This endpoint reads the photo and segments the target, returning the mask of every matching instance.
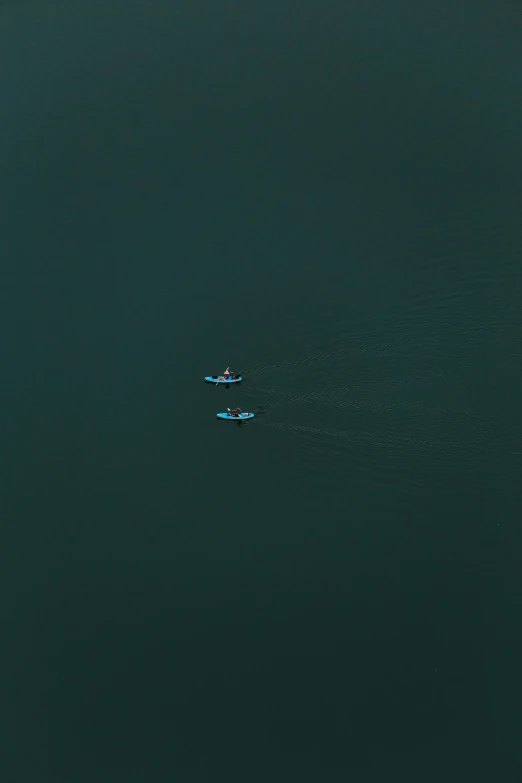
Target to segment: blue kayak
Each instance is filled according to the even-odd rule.
[[[216,418],[240,421],[253,418],[255,414],[251,413],[244,413],[238,416],[234,416],[229,413],[218,413]]]
[[[224,384],[237,383],[242,380],[242,376],[234,376],[231,378],[226,380],[221,376],[206,376],[204,380],[207,382],[218,384]]]

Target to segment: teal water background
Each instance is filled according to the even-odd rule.
[[[414,2],[151,2],[21,2],[0,5],[1,316],[2,394],[3,765],[9,781],[132,783],[168,781],[316,782],[521,780],[520,678],[522,583],[520,564],[522,204],[522,16],[517,3]],[[229,365],[246,376],[241,388],[214,388],[201,379]],[[238,404],[258,414],[242,427],[216,420],[215,413]]]

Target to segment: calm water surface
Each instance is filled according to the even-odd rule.
[[[2,388],[3,765],[9,782],[74,783],[230,782],[515,781],[522,779],[520,680],[522,585],[520,562],[522,204],[522,13],[518,3],[445,1],[436,4],[273,0],[262,3],[110,2],[10,2],[0,5],[1,262],[3,383]],[[241,388],[215,388],[201,380],[229,365],[246,376]],[[215,413],[239,404],[257,416],[241,426],[216,420]]]

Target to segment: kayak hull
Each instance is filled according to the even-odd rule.
[[[218,384],[222,384],[229,385],[227,384],[237,383],[241,382],[242,378],[241,376],[234,377],[228,380],[220,379],[218,381],[218,376],[207,376],[203,379],[207,382]]]
[[[254,417],[254,413],[245,413],[239,416],[233,416],[228,413],[218,413],[217,418],[228,420],[239,421],[250,419]]]

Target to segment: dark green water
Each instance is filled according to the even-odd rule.
[[[7,783],[259,782],[518,781],[522,778],[520,688],[522,581],[520,565],[522,204],[522,12],[515,2],[272,1],[264,2],[19,2],[0,6],[0,73],[2,350],[2,765]],[[207,387],[201,379],[230,365],[246,374],[241,389]],[[238,404],[259,414],[250,425],[216,421],[215,413]]]

